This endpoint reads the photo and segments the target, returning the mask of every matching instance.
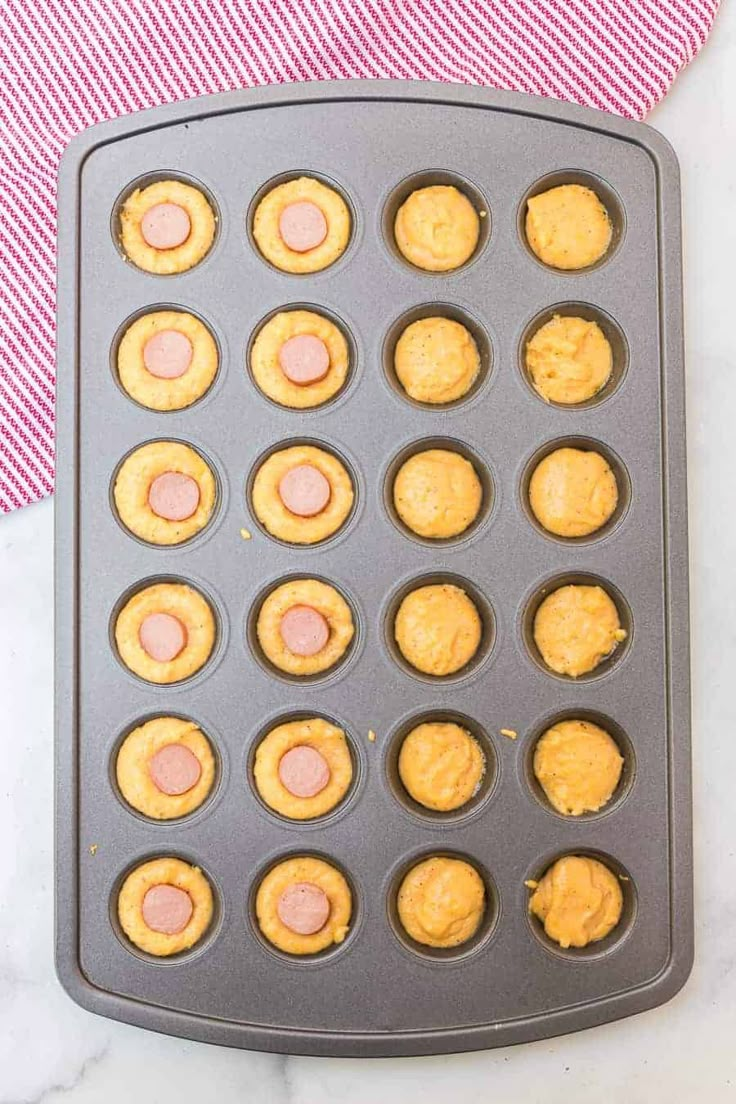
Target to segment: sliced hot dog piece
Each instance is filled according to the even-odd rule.
[[[320,381],[327,375],[330,365],[329,351],[325,343],[315,335],[305,334],[298,334],[285,341],[281,346],[278,353],[279,364],[282,371],[289,380],[299,386],[305,386]]]
[[[148,501],[152,511],[161,518],[172,521],[182,521],[192,516],[197,510],[200,499],[200,489],[196,480],[188,475],[173,471],[166,471],[157,476],[149,486]]]
[[[298,201],[285,206],[279,217],[279,231],[282,239],[289,249],[298,252],[306,252],[320,245],[327,236],[328,227],[326,219],[321,209],[312,201]]]
[[[148,761],[147,765],[149,774],[157,789],[166,795],[179,795],[187,792],[197,784],[201,775],[201,764],[196,755],[186,746],[176,743],[170,743],[159,749]]]
[[[329,627],[326,619],[320,612],[309,606],[303,605],[295,605],[286,611],[280,622],[280,634],[287,649],[295,655],[306,657],[316,655],[325,647],[329,638]]]
[[[188,212],[178,204],[170,203],[160,203],[149,208],[144,214],[141,221],[141,232],[147,244],[156,249],[165,250],[175,248],[183,244],[189,237],[191,230],[191,222]]]
[[[288,886],[282,893],[277,903],[277,913],[281,922],[295,934],[306,935],[314,934],[323,928],[329,916],[330,904],[328,897],[322,889],[312,883],[300,882]]]
[[[143,360],[146,370],[155,377],[165,379],[173,379],[181,377],[190,367],[193,357],[193,347],[188,337],[179,331],[170,329],[159,331],[146,342],[143,349]]]
[[[168,935],[178,934],[186,927],[193,913],[193,903],[188,893],[180,888],[163,883],[151,887],[144,896],[142,903],[142,914],[145,924],[152,930]]]
[[[290,748],[279,761],[278,770],[279,779],[284,786],[293,796],[301,798],[310,798],[321,792],[327,785],[330,779],[329,765],[323,755],[316,749],[306,744]]]
[[[279,481],[278,488],[279,496],[286,509],[297,516],[306,518],[316,516],[327,506],[331,496],[331,486],[329,481],[319,469],[309,464],[300,464],[288,470]]]
[[[168,662],[176,658],[187,644],[187,631],[179,619],[169,613],[152,613],[145,617],[139,628],[139,640],[142,647],[149,657],[158,662]]]

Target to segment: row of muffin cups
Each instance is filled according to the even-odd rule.
[[[428,547],[449,547],[468,541],[485,528],[498,506],[497,482],[490,461],[457,437],[431,436],[409,442],[391,457],[378,478],[380,511],[405,538]],[[245,479],[242,498],[262,535],[288,547],[324,547],[327,542],[345,534],[358,516],[366,482],[344,450],[321,438],[299,437],[275,443],[257,457]],[[566,435],[543,443],[520,464],[516,496],[520,511],[540,536],[564,545],[586,545],[609,537],[624,521],[632,499],[632,480],[622,459],[607,445],[590,437]],[[110,485],[111,512],[127,534],[152,547],[172,549],[210,533],[222,515],[225,481],[221,466],[197,446],[179,439],[163,438],[146,441],[130,450],[115,468]],[[187,499],[178,514],[165,513],[172,507],[150,488],[172,471],[191,482],[196,501]],[[299,474],[303,477],[311,471],[310,492],[318,496],[306,515],[292,512]],[[595,488],[596,511],[590,503],[591,488]],[[324,485],[323,493],[313,486],[316,478]]]
[[[282,851],[270,857],[250,878],[244,875],[245,899],[241,905],[227,906],[231,928],[233,914],[243,916],[242,931],[266,952],[299,968],[330,961],[358,940],[365,920],[365,894],[354,871],[329,852],[304,848]],[[637,920],[637,888],[627,868],[609,853],[584,846],[554,849],[538,857],[520,876],[513,911],[525,925],[532,941],[556,958],[575,966],[603,961],[625,944]],[[468,851],[438,846],[430,849],[425,846],[392,865],[381,886],[387,925],[399,944],[414,957],[439,964],[457,962],[488,948],[498,930],[503,903],[488,863]],[[185,963],[208,950],[223,928],[224,894],[213,874],[191,854],[158,851],[140,857],[115,878],[109,898],[110,924],[125,950],[153,965]],[[577,862],[605,877],[610,897],[599,923],[600,934],[582,945],[563,945],[549,933],[538,912],[531,907],[538,889],[561,868]],[[450,936],[416,926],[412,894],[438,874],[466,890],[466,912]],[[193,903],[184,926],[171,934],[152,927],[146,932],[138,919],[145,894],[163,884],[187,894]],[[312,918],[311,930],[295,930],[283,922],[277,906],[286,889],[311,885],[323,891],[328,907]],[[282,913],[292,919],[287,900]],[[509,902],[503,912],[509,917]]]
[[[590,303],[567,300],[542,309],[526,323],[518,339],[516,361],[525,390],[552,408],[574,410],[596,406],[610,398],[622,384],[629,366],[629,347],[622,328],[605,310]],[[440,412],[456,408],[476,397],[490,377],[495,359],[492,339],[486,327],[470,312],[452,303],[435,302],[415,305],[392,322],[382,343],[383,376],[390,390],[415,409]],[[307,303],[291,303],[268,312],[247,340],[244,358],[248,374],[256,389],[277,406],[302,412],[324,407],[342,396],[355,377],[358,343],[345,321],[327,308]],[[111,367],[116,383],[136,404],[163,412],[185,408],[202,400],[217,379],[222,353],[211,324],[191,309],[169,304],[147,306],[129,317],[118,330],[111,345]],[[305,334],[315,335],[327,351],[329,373],[310,383],[289,384],[277,368],[278,348],[271,348],[280,336],[286,343]],[[438,332],[455,362],[471,355],[465,381],[446,391],[419,377],[412,381],[412,372],[422,370],[420,349],[433,323],[445,327]],[[155,380],[139,367],[152,336],[173,332],[183,335],[193,348],[188,371],[179,376]],[[593,381],[587,390],[579,380],[565,396],[563,382],[549,382],[562,374],[554,359],[554,345],[570,354],[588,357],[581,362]],[[585,352],[569,353],[570,346],[581,350],[586,341],[591,347]]]
[[[465,176],[444,170],[426,170],[410,175],[393,188],[381,208],[379,232],[389,254],[413,270],[436,276],[454,273],[477,261],[492,238],[492,211],[484,191]],[[244,215],[247,238],[256,255],[274,268],[292,275],[317,274],[343,258],[355,239],[357,203],[333,179],[318,173],[285,172],[266,182],[257,192]],[[559,170],[540,177],[527,188],[517,208],[518,241],[527,255],[546,269],[561,274],[588,272],[611,260],[624,238],[626,221],[621,197],[604,181],[592,173],[576,170]],[[114,205],[111,223],[112,237],[123,257],[148,273],[175,276],[191,269],[213,253],[222,223],[220,208],[211,192],[193,178],[180,174],[149,173],[128,184]]]

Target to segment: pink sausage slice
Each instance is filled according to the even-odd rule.
[[[329,626],[324,616],[312,607],[304,605],[295,605],[286,611],[280,622],[280,634],[287,649],[295,655],[306,657],[316,655],[325,647],[329,638]]]
[[[143,349],[143,360],[146,370],[153,376],[163,379],[173,379],[181,377],[189,370],[193,357],[193,347],[188,337],[178,330],[160,330],[146,342]]]
[[[283,343],[278,352],[279,365],[283,373],[290,381],[299,386],[305,386],[320,381],[327,375],[330,365],[329,353],[326,345],[318,336],[307,334],[300,334],[292,337]]]
[[[195,479],[183,473],[172,471],[165,471],[155,478],[149,487],[148,501],[152,511],[158,516],[168,521],[182,521],[192,516],[197,510],[200,499],[200,487]]]
[[[300,935],[309,935],[314,934],[323,928],[330,914],[330,902],[323,890],[312,883],[300,882],[288,886],[282,893],[277,903],[277,913],[281,921],[290,931]]]
[[[319,246],[327,236],[328,228],[326,219],[321,209],[311,201],[298,201],[285,206],[279,217],[279,231],[282,239],[288,248],[296,252],[307,252]]]
[[[316,516],[327,506],[331,496],[331,486],[329,481],[319,469],[309,464],[302,464],[289,469],[281,478],[278,485],[279,496],[286,509],[297,516],[306,518]]]
[[[159,749],[149,760],[147,765],[149,774],[157,789],[167,795],[180,795],[192,789],[198,782],[202,772],[199,760],[191,750],[182,744],[171,743]]]
[[[193,904],[188,892],[168,884],[158,884],[151,887],[144,896],[142,904],[142,915],[145,923],[149,929],[168,935],[178,934],[188,925],[193,913]]]
[[[176,658],[187,644],[187,633],[183,624],[174,616],[167,613],[153,613],[144,618],[139,628],[139,640],[142,647],[149,657],[158,662],[169,662]]]
[[[141,221],[141,232],[147,244],[153,248],[163,250],[175,248],[183,244],[189,237],[191,230],[191,223],[189,215],[185,209],[178,204],[170,203],[160,203],[149,208],[144,214]]]
[[[292,795],[299,798],[310,798],[321,792],[327,785],[330,779],[329,765],[323,755],[315,748],[305,745],[301,745],[292,748],[285,753],[279,761],[278,774],[281,782]]]

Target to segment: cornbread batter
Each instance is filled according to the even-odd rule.
[[[281,540],[296,544],[313,544],[331,537],[344,523],[351,511],[354,498],[352,481],[345,467],[333,454],[312,445],[297,445],[271,454],[258,470],[252,487],[252,505],[257,518],[272,535]]]
[[[132,672],[147,681],[159,684],[175,683],[190,677],[206,663],[212,651],[215,640],[215,619],[207,600],[194,588],[185,584],[159,583],[144,588],[133,595],[119,613],[115,627],[115,638],[120,658]]]
[[[564,184],[532,197],[527,201],[526,234],[529,245],[538,258],[545,264],[560,270],[579,270],[593,265],[605,255],[611,242],[612,228],[608,212],[592,189],[578,184]]]
[[[277,313],[261,328],[252,346],[250,362],[254,380],[264,394],[278,404],[295,409],[305,409],[320,406],[336,395],[345,384],[349,366],[349,349],[347,341],[340,329],[327,318],[313,311],[301,310],[290,310]]]
[[[570,538],[587,536],[599,530],[614,515],[618,502],[618,490],[616,478],[606,459],[596,451],[562,447],[551,452],[538,463],[532,475],[529,486],[529,502],[534,515],[545,530],[558,536]]]
[[[276,186],[260,201],[254,215],[253,236],[262,255],[278,269],[293,274],[313,273],[328,267],[342,255],[349,241],[351,230],[350,212],[345,202],[337,192],[314,178],[302,177]]]
[[[578,816],[587,812],[596,812],[607,804],[618,786],[624,761],[615,740],[603,729],[590,721],[572,719],[560,721],[546,730],[537,743],[533,759],[534,773],[552,807],[565,816]]]
[[[555,315],[552,319],[539,328],[527,343],[525,355],[526,368],[534,388],[546,401],[563,405],[579,404],[588,401],[603,389],[611,376],[613,361],[611,346],[598,324],[578,317]]]
[[[480,644],[482,632],[481,619],[474,603],[460,587],[452,584],[438,584],[419,587],[408,594],[401,603],[395,619],[395,639],[404,658],[414,667],[423,673],[439,677],[452,674],[466,665],[476,653]]]
[[[175,274],[187,271],[201,261],[211,248],[215,236],[216,221],[214,213],[204,195],[196,188],[175,180],[156,182],[142,189],[136,189],[124,202],[120,215],[122,247],[129,258],[136,266],[148,272],[158,274]]]
[[[162,957],[176,954],[188,949],[198,942],[209,927],[213,913],[213,896],[209,883],[199,868],[192,866],[177,858],[167,857],[154,859],[135,868],[125,879],[118,897],[118,917],[123,930],[132,943],[147,953]]]
[[[185,409],[203,396],[212,384],[218,369],[218,355],[216,343],[207,328],[193,315],[180,311],[164,310],[145,314],[132,323],[121,340],[117,355],[118,377],[122,387],[133,400],[150,409],[163,411]]]
[[[302,820],[323,816],[337,806],[347,793],[353,777],[352,761],[344,731],[322,718],[312,717],[279,724],[267,734],[257,749],[254,767],[255,782],[259,794],[268,806],[284,816],[294,820]]]
[[[162,440],[143,445],[128,456],[119,469],[114,488],[114,500],[120,519],[132,533],[144,540],[157,545],[174,545],[191,538],[207,524],[213,512],[216,496],[216,483],[213,473],[200,454],[190,447],[179,442]]]
[[[461,534],[475,521],[481,508],[483,492],[481,484],[472,464],[458,453],[444,449],[430,449],[413,455],[403,463],[394,481],[393,499],[398,515],[407,527],[420,536],[436,539],[448,538]]]
[[[397,342],[394,354],[394,368],[398,379],[408,396],[418,402],[430,404],[443,404],[459,400],[470,390],[480,372],[480,356],[476,342],[465,326],[455,320],[438,316],[420,319],[407,326]]]
[[[429,272],[444,272],[453,270],[466,263],[475,251],[479,237],[480,223],[478,214],[470,200],[454,186],[436,185],[419,189],[411,193],[396,214],[394,226],[395,239],[400,252],[412,264]]]
[[[343,942],[347,934],[352,911],[352,897],[348,883],[340,872],[325,861],[312,856],[299,856],[280,862],[267,873],[259,886],[256,897],[256,915],[261,932],[278,949],[293,955],[315,954],[334,944]]]
[[[623,897],[618,878],[602,862],[587,856],[567,855],[557,860],[547,871],[532,894],[529,904],[531,912],[542,921],[546,934],[563,948],[573,947],[582,948],[607,936],[619,923],[623,905]]]
[[[477,791],[485,771],[485,760],[479,744],[469,732],[456,723],[446,722],[425,722],[412,729],[404,740],[399,754],[398,767],[400,778],[409,795],[420,804],[430,809],[443,812],[452,811],[466,804]]]
[[[455,947],[467,941],[476,933],[483,919],[486,904],[483,880],[473,866],[461,860],[438,856],[427,859],[414,866],[403,879],[398,895],[397,904],[400,921],[409,936],[419,943],[438,948]]]
[[[545,664],[554,672],[575,678],[593,671],[626,637],[626,632],[621,626],[617,606],[603,588],[593,585],[566,585],[555,590],[541,602],[534,619],[534,640]]]
[[[336,589],[317,579],[292,579],[275,588],[263,602],[257,620],[257,637],[265,656],[279,669],[290,674],[302,676],[324,672],[332,667],[343,657],[354,635],[354,626],[350,607]]]
[[[165,820],[186,816],[200,806],[209,795],[215,779],[215,759],[208,740],[196,724],[178,717],[164,716],[147,721],[129,733],[120,747],[116,762],[116,778],[122,795],[129,805],[148,817]]]

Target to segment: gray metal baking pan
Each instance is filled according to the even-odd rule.
[[[659,1005],[683,986],[692,958],[687,547],[678,163],[667,143],[650,128],[557,102],[466,87],[385,81],[325,83],[236,92],[147,111],[95,127],[73,141],[62,160],[59,201],[57,568],[56,927],[58,975],[72,998],[91,1011],[176,1035],[254,1049],[318,1055],[409,1055],[493,1047],[580,1029]],[[211,458],[221,483],[217,515],[204,535],[175,549],[152,548],[129,537],[110,511],[110,480],[120,460],[134,445],[159,437],[189,440]],[[249,785],[249,754],[264,726],[287,713],[321,713],[343,724],[354,748],[357,783],[339,812],[315,823],[288,823],[264,811]],[[122,594],[160,575],[193,581],[212,597],[221,629],[216,658],[198,678],[167,688],[146,685],[125,671],[111,649],[109,625]],[[321,441],[345,456],[355,476],[358,506],[343,533],[316,548],[290,548],[265,536],[249,513],[248,475],[264,450],[297,437]],[[189,819],[161,825],[132,814],[115,794],[109,765],[121,735],[134,721],[164,711],[193,717],[217,748],[221,772],[215,798]],[[359,636],[350,658],[331,678],[299,685],[271,676],[249,644],[249,616],[265,585],[292,573],[317,575],[335,582],[355,604]],[[139,408],[120,391],[110,364],[117,333],[134,313],[161,303],[180,304],[203,317],[220,343],[220,374],[207,397],[185,411],[163,414]],[[249,339],[269,311],[296,303],[312,303],[338,317],[354,345],[351,380],[338,400],[306,414],[277,408],[258,393],[245,367]],[[350,875],[357,909],[346,943],[311,961],[291,960],[266,948],[254,929],[249,904],[260,874],[275,856],[304,851],[325,855]],[[466,539],[430,547],[402,533],[385,505],[383,478],[393,458],[414,441],[446,437],[473,451],[491,489],[482,521]],[[597,540],[567,543],[545,537],[529,522],[521,489],[528,460],[550,441],[593,440],[619,459],[627,474],[623,516]],[[126,945],[113,916],[120,875],[145,856],[176,854],[202,865],[216,889],[217,919],[204,943],[174,961],[150,961]],[[277,273],[254,251],[246,224],[252,199],[266,183],[291,172],[324,176],[343,192],[353,212],[352,242],[338,264],[312,277]],[[110,228],[117,200],[139,180],[173,173],[196,182],[211,196],[219,216],[217,241],[203,264],[179,277],[152,277],[124,261]],[[435,683],[412,676],[397,663],[385,625],[392,603],[409,581],[428,576],[459,578],[485,599],[486,635],[481,663],[460,679]],[[396,739],[411,718],[426,713],[462,714],[486,734],[494,781],[465,816],[434,820],[407,806],[394,777]],[[545,723],[566,712],[604,718],[625,744],[628,763],[619,797],[599,815],[566,820],[552,813],[531,785],[530,748]],[[529,648],[529,609],[550,580],[602,578],[618,599],[630,640],[594,678],[571,682],[542,671]],[[480,936],[454,956],[432,956],[403,940],[392,909],[397,876],[415,856],[441,852],[469,856],[486,878],[490,905]],[[528,920],[526,881],[569,850],[603,855],[626,878],[624,919],[609,939],[585,952],[561,952]],[[519,351],[533,321],[572,306],[600,319],[615,345],[615,382],[596,404],[567,410],[544,405],[522,377]],[[398,324],[427,308],[468,319],[484,351],[484,377],[468,402],[430,412],[405,402],[390,380],[390,348]],[[487,213],[482,245],[472,262],[453,274],[432,277],[401,262],[386,232],[396,203],[413,185],[455,179]],[[530,255],[519,229],[525,197],[549,183],[591,181],[610,207],[617,242],[605,264],[575,275],[547,270]]]

